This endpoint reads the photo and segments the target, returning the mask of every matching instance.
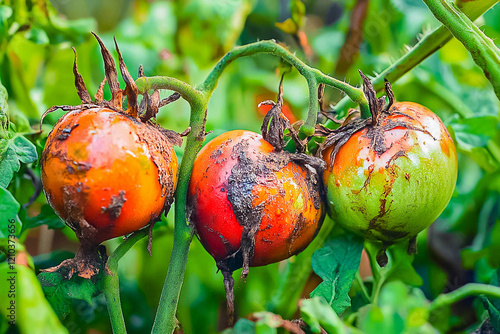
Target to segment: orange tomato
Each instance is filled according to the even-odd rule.
[[[90,238],[97,243],[133,232],[158,219],[162,212],[170,207],[177,179],[177,159],[172,147],[158,127],[148,123],[143,123],[122,113],[102,108],[72,111],[61,118],[50,133],[41,159],[42,182],[49,203],[62,219],[81,237]]]

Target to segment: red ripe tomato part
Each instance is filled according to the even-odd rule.
[[[163,211],[168,208],[172,202],[174,189],[177,181],[177,159],[172,146],[167,140],[160,128],[148,123],[143,123],[127,115],[105,108],[72,111],[61,118],[50,133],[41,159],[42,182],[49,203],[62,219],[75,230],[80,239],[85,238],[87,242],[96,243],[133,232],[157,220]]]
[[[188,209],[190,213],[190,221],[194,224],[201,243],[214,258],[221,269],[232,271],[245,265],[246,260],[250,266],[260,266],[283,260],[303,250],[312,240],[320,228],[324,215],[324,210],[320,195],[320,182],[314,183],[312,172],[292,159],[293,154],[286,152],[275,152],[273,147],[259,135],[248,131],[237,130],[228,132],[213,139],[200,151],[195,161],[188,194]]]

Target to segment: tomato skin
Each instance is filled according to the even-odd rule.
[[[190,213],[190,220],[195,226],[200,241],[217,262],[221,261],[240,250],[245,217],[240,217],[235,203],[240,200],[249,200],[252,207],[251,215],[258,213],[258,228],[254,238],[255,242],[254,255],[250,262],[250,266],[260,266],[283,260],[303,250],[313,239],[320,227],[324,216],[324,208],[321,202],[315,203],[306,183],[307,170],[294,162],[290,162],[266,175],[255,173],[244,173],[242,179],[233,179],[236,172],[242,164],[242,154],[247,160],[243,163],[258,166],[259,161],[274,155],[285,154],[274,152],[274,148],[259,135],[249,131],[237,130],[225,133],[210,141],[199,153],[195,161],[189,187],[188,200],[188,209]]]
[[[457,154],[454,144],[441,120],[428,109],[416,103],[408,102],[394,103],[391,109],[392,114],[383,120],[382,126],[392,121],[402,121],[408,124],[410,128],[398,127],[383,132],[383,140],[387,150],[381,154],[376,153],[373,140],[368,137],[368,127],[353,134],[350,138],[340,149],[336,155],[333,168],[327,168],[324,174],[324,182],[327,188],[327,203],[330,217],[344,227],[369,239],[381,240],[387,243],[410,238],[416,235],[435,221],[447,205],[453,193],[457,177]],[[333,147],[324,151],[324,158],[329,166]],[[422,129],[426,131],[415,130],[411,127]]]
[[[94,108],[85,110],[72,111],[61,118],[50,133],[41,159],[42,181],[48,202],[63,220],[73,227],[81,217],[98,231],[91,238],[98,243],[108,239],[128,234],[145,226],[156,219],[171,202],[177,179],[177,159],[172,147],[152,125],[142,123],[122,113],[103,108]],[[151,146],[152,139],[158,140]],[[164,150],[155,150],[160,147]]]

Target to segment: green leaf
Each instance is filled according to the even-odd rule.
[[[361,253],[363,248],[363,240],[355,235],[346,233],[325,243],[324,247],[316,251],[313,255],[311,261],[312,267],[315,273],[321,277],[323,281],[311,294],[312,297],[319,296],[325,299],[340,316],[351,304],[350,298],[348,294],[355,276],[360,264]]]
[[[36,148],[30,141],[20,134],[16,134],[13,138],[9,139],[8,138],[0,139],[0,186],[7,187],[12,179],[14,173],[18,172],[20,168],[20,163],[24,163],[26,164],[34,162],[38,159]]]
[[[85,279],[76,275],[69,280],[65,279],[59,272],[42,272],[37,276],[46,297],[52,306],[59,318],[63,319],[70,313],[73,300],[83,300],[92,305],[92,298],[102,293],[99,286],[99,282],[95,283],[89,279]]]
[[[422,279],[415,270],[412,264],[414,255],[408,255],[407,248],[408,247],[407,243],[401,243],[393,245],[388,248],[389,257],[390,257],[389,263],[386,268],[388,269],[386,276],[386,281],[399,280],[403,281],[405,283],[415,286],[421,286],[423,283]]]
[[[34,27],[28,31],[25,36],[27,39],[35,43],[36,44],[44,45],[49,44],[49,37],[48,37],[46,32],[43,30],[39,28]]]
[[[0,217],[2,217],[2,220],[0,224],[0,238],[9,238],[9,236],[15,235],[16,237],[20,234],[21,228],[21,222],[18,217],[20,205],[10,192],[6,189],[0,186]]]
[[[22,218],[23,223],[23,231],[29,229],[35,228],[42,225],[47,225],[49,229],[59,229],[64,228],[65,224],[48,204],[44,204],[41,208],[40,214],[34,217],[27,217],[25,211],[23,211],[24,215]]]
[[[5,262],[0,264],[0,272],[5,273],[0,281],[0,291],[7,292],[0,299],[0,311],[8,320],[11,314],[8,308],[14,305],[15,311],[15,321],[20,333],[40,334],[47,333],[52,333],[56,334],[63,333],[69,333],[61,323],[47,301],[44,297],[43,292],[33,270],[23,265],[9,264]],[[11,289],[11,283],[15,283],[15,288]]]
[[[8,117],[8,106],[7,102],[8,98],[8,93],[4,86],[3,86],[0,81],[0,140],[1,140],[7,136],[8,126],[9,122]]]
[[[481,295],[481,300],[485,309],[487,310],[490,317],[490,321],[491,325],[495,328],[496,331],[500,332],[500,312],[486,297],[482,296]]]
[[[247,319],[244,319],[244,318],[237,321],[233,328],[230,328],[223,331],[222,334],[252,334],[256,333],[255,328],[255,323]]]
[[[321,327],[328,333],[346,333],[346,330],[342,322],[331,306],[322,299],[318,297],[314,297],[314,298],[302,300],[300,308],[301,316],[305,323],[307,323],[313,333],[321,333]]]
[[[490,139],[496,134],[499,122],[498,117],[494,116],[477,116],[479,117],[463,118],[456,119],[451,125],[454,131],[459,147],[465,150],[469,150],[473,147],[485,147]]]
[[[8,6],[3,5],[1,6],[0,7],[0,40],[7,37],[8,33],[9,25],[7,20],[11,17],[13,12],[12,8]]]

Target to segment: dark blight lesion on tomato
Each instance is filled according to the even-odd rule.
[[[247,131],[238,130],[226,133],[209,142],[200,152],[195,162],[189,189],[188,205],[190,209],[190,219],[195,225],[197,233],[202,243],[216,261],[219,268],[232,271],[242,267],[248,271],[248,266],[260,266],[286,259],[304,249],[315,236],[321,224],[324,214],[319,187],[319,175],[294,161],[293,154],[286,152],[275,152],[273,147],[258,134]]]

